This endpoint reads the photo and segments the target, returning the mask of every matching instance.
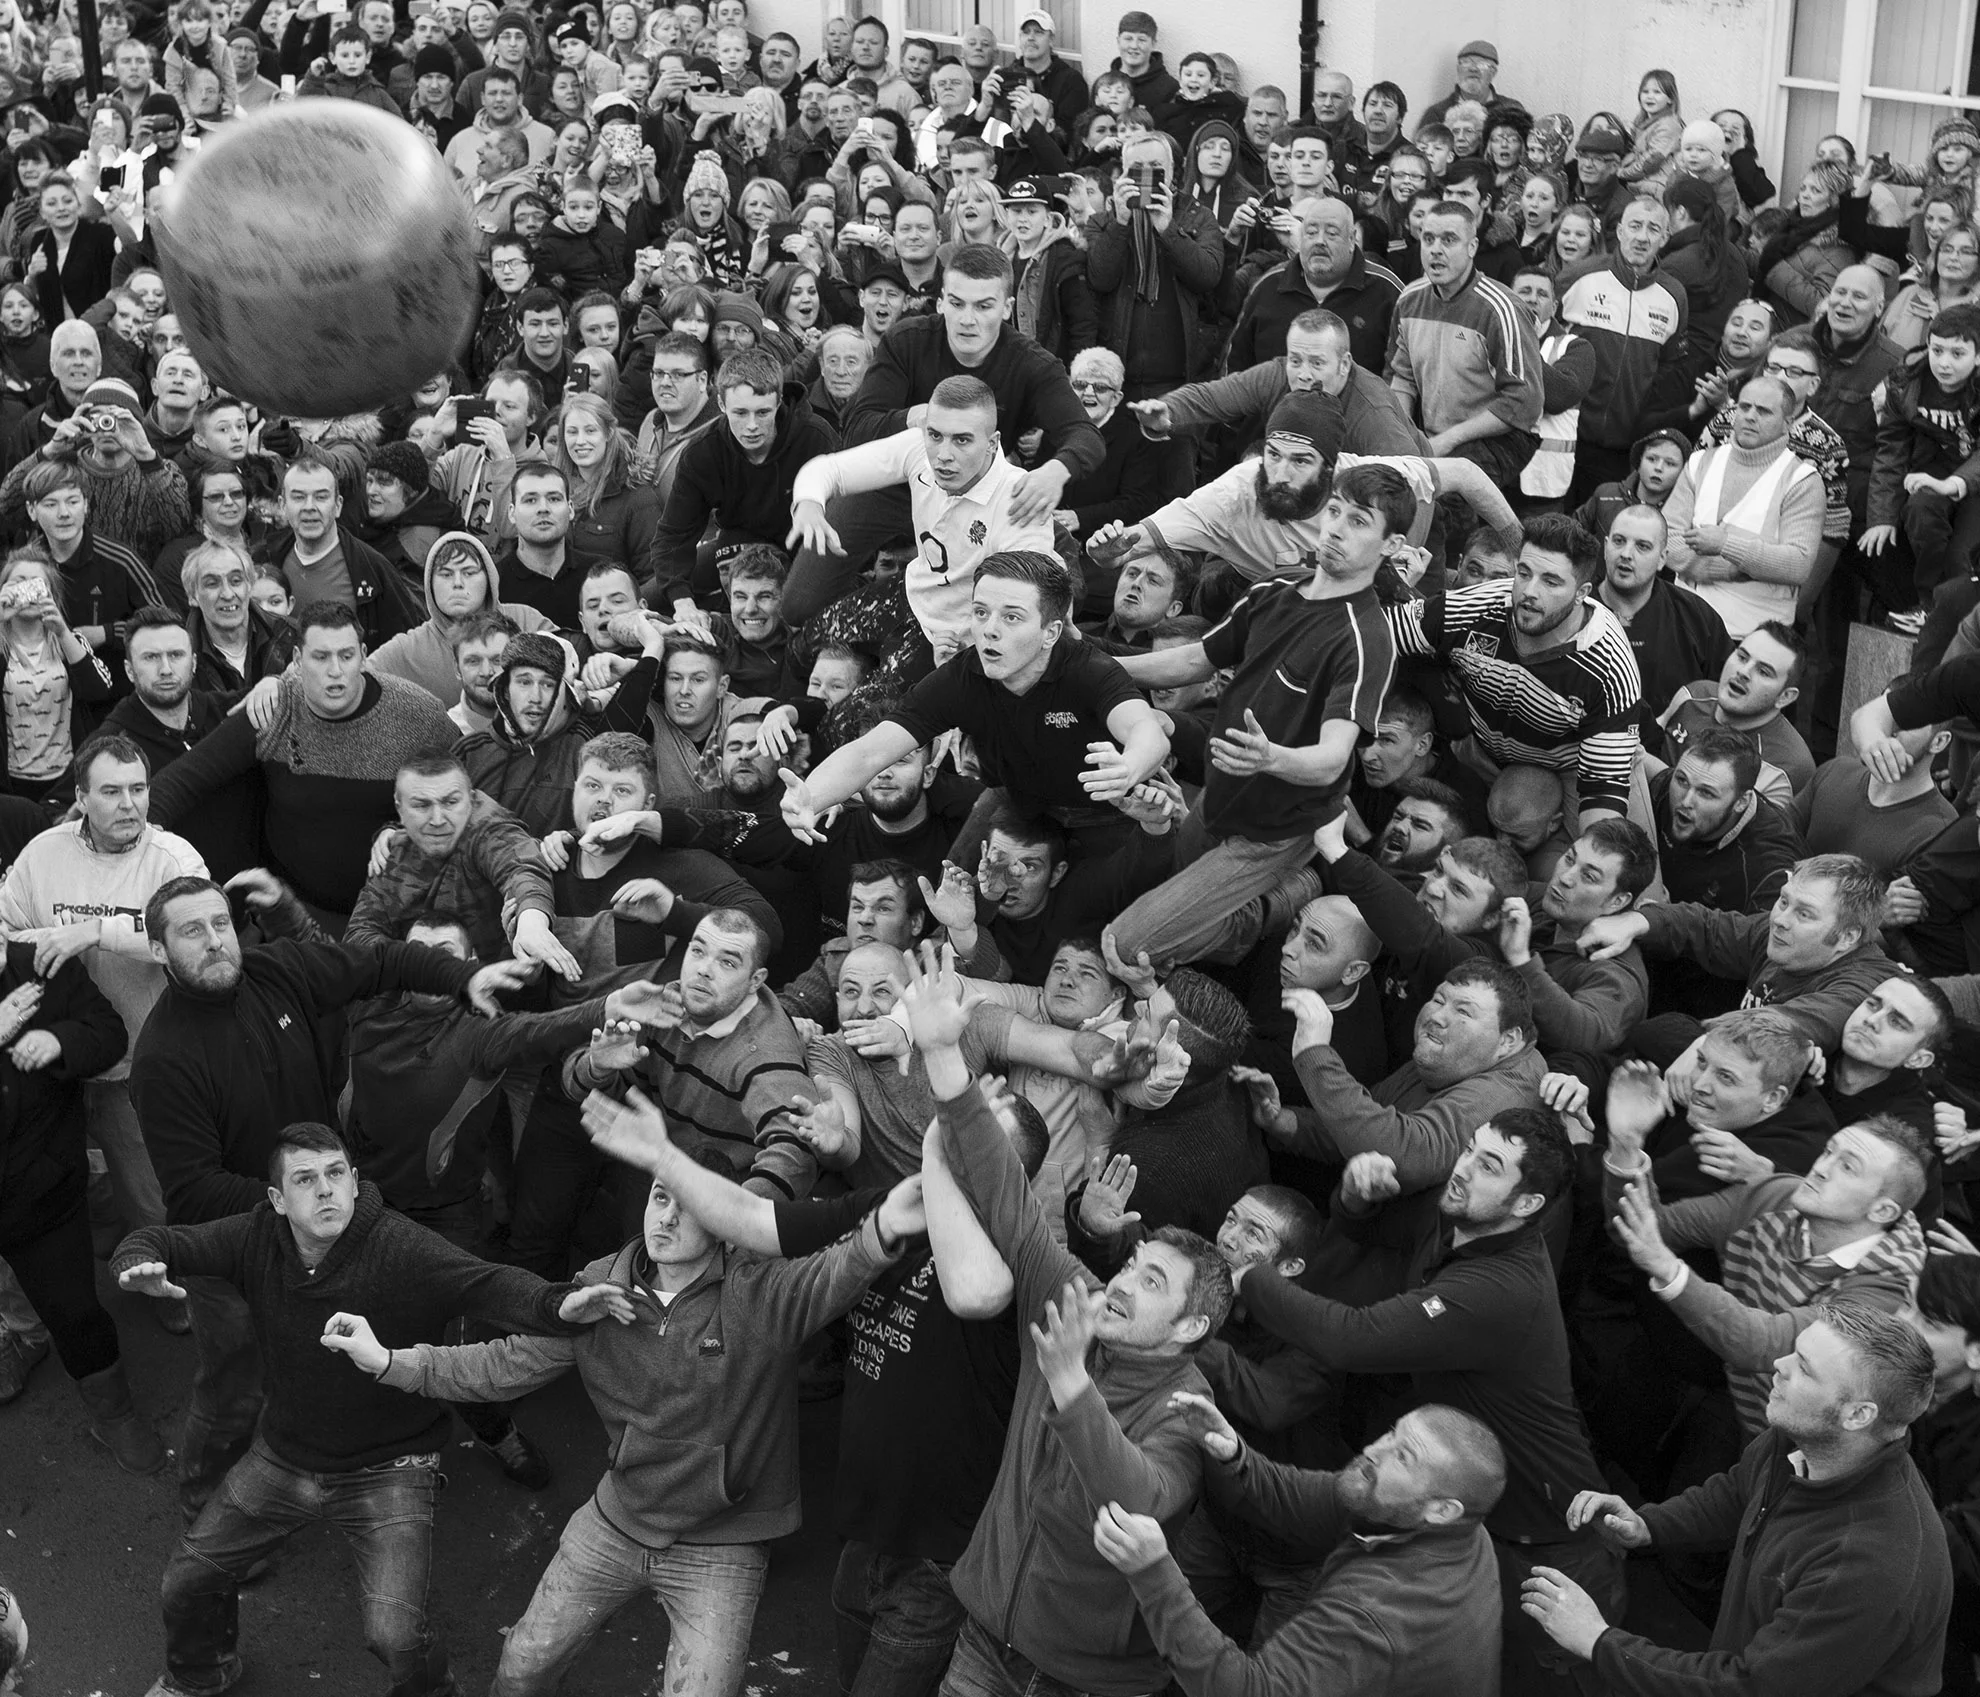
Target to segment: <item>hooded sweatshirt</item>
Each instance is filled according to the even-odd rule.
[[[571,793],[584,743],[602,731],[644,731],[647,706],[659,677],[660,661],[643,657],[622,680],[602,713],[589,715],[579,685],[579,664],[575,650],[564,639],[543,635],[513,638],[494,690],[498,713],[491,729],[464,738],[456,749],[477,789],[506,808],[538,839],[568,825]],[[511,706],[511,680],[518,663],[544,669],[553,652],[563,660],[563,687],[557,693],[545,725],[532,737],[516,721]]]
[[[375,674],[394,676],[421,687],[449,708],[460,700],[461,692],[454,650],[454,622],[435,612],[422,625],[393,637],[367,655],[366,668]],[[549,622],[540,611],[524,604],[500,601],[500,577],[494,558],[481,540],[465,530],[447,530],[426,549],[423,568],[423,605],[434,608],[432,573],[434,558],[442,543],[456,543],[471,550],[482,565],[489,591],[483,602],[484,609],[492,606],[516,622],[524,633],[547,629]]]

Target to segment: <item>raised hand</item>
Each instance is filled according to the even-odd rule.
[[[595,1089],[587,1095],[582,1111],[582,1122],[588,1137],[598,1150],[643,1172],[655,1173],[674,1149],[662,1110],[637,1088],[629,1088],[623,1103]]]
[[[374,1378],[380,1377],[390,1364],[391,1352],[378,1341],[367,1319],[360,1315],[338,1312],[327,1320],[320,1342],[323,1347],[345,1355],[362,1371]]]
[[[1401,1188],[1396,1164],[1392,1157],[1375,1151],[1364,1151],[1352,1157],[1344,1168],[1341,1183],[1343,1197],[1368,1209],[1401,1195]]]
[[[655,925],[663,923],[672,912],[677,898],[670,887],[657,878],[640,878],[627,881],[614,892],[611,904],[615,913]]]
[[[264,911],[278,905],[284,893],[284,885],[275,875],[263,868],[256,867],[243,870],[227,880],[224,887],[229,894],[240,893],[249,909]]]
[[[1648,1062],[1638,1060],[1625,1062],[1612,1073],[1607,1097],[1606,1114],[1610,1154],[1617,1157],[1616,1166],[1626,1169],[1640,1159],[1647,1136],[1672,1112],[1672,1102],[1663,1076]]]
[[[1099,1316],[1105,1304],[1105,1293],[1068,1282],[1058,1303],[1047,1300],[1043,1312],[1043,1324],[1033,1323],[1028,1327],[1040,1370],[1051,1391],[1056,1405],[1063,1409],[1089,1383],[1085,1361],[1096,1334]]]
[[[1640,1181],[1629,1184],[1623,1193],[1613,1222],[1617,1238],[1634,1264],[1654,1282],[1662,1286],[1674,1278],[1681,1263],[1662,1238],[1654,1204],[1645,1185]]]
[[[933,885],[925,875],[917,879],[931,920],[951,934],[961,931],[974,931],[977,921],[977,889],[974,877],[953,862],[944,860],[940,885]]]
[[[1333,1012],[1319,992],[1303,989],[1285,989],[1282,994],[1282,1007],[1295,1016],[1294,1052],[1315,1047],[1330,1046],[1334,1025]]]
[[[1134,962],[1130,965],[1119,954],[1115,932],[1110,926],[1103,930],[1101,939],[1103,959],[1111,975],[1125,986],[1133,999],[1142,1002],[1150,1001],[1160,988],[1160,978],[1146,950],[1138,951]]]
[[[1087,794],[1096,802],[1114,802],[1132,792],[1138,780],[1122,749],[1111,741],[1096,741],[1088,744],[1084,763],[1087,769],[1080,774],[1080,781]]]
[[[1277,1138],[1290,1137],[1298,1127],[1293,1112],[1284,1108],[1278,1083],[1270,1074],[1249,1066],[1238,1065],[1231,1068],[1229,1074],[1232,1080],[1244,1086],[1247,1092],[1253,1124],[1269,1136]]]
[[[1079,1206],[1079,1218],[1082,1229],[1095,1238],[1111,1239],[1129,1230],[1140,1222],[1140,1214],[1128,1211],[1125,1206],[1137,1182],[1138,1172],[1130,1158],[1123,1153],[1112,1157],[1095,1155]]]
[[[800,842],[817,845],[826,842],[821,814],[826,811],[817,805],[805,781],[787,768],[779,768],[779,775],[786,788],[781,804],[782,815],[793,836]]]
[[[621,1324],[629,1324],[635,1319],[635,1310],[625,1291],[612,1283],[599,1283],[582,1287],[569,1293],[561,1302],[558,1312],[560,1320],[573,1324],[591,1324],[610,1318]]]
[[[1242,1440],[1213,1400],[1198,1393],[1178,1391],[1170,1393],[1169,1407],[1186,1418],[1194,1430],[1198,1444],[1216,1460],[1227,1463],[1236,1459],[1242,1448]]]
[[[637,1019],[608,1019],[604,1025],[592,1031],[587,1052],[587,1060],[594,1077],[628,1071],[647,1058],[649,1051],[640,1040],[642,1025]]]
[[[1179,784],[1170,773],[1158,769],[1123,795],[1114,799],[1112,805],[1147,831],[1156,833],[1182,818],[1187,813],[1187,803]]]
[[[1503,900],[1498,923],[1498,941],[1501,953],[1508,965],[1517,968],[1525,965],[1531,957],[1532,916],[1526,898],[1510,895]]]
[[[918,953],[907,953],[908,982],[896,1004],[905,1010],[916,1046],[926,1053],[956,1047],[969,1024],[969,1014],[959,976],[955,970],[954,947],[946,946],[938,953],[931,944],[924,943]]]
[[[797,742],[797,715],[795,709],[786,704],[770,710],[760,723],[756,751],[760,757],[782,761],[787,758]]]
[[[1602,1540],[1618,1552],[1648,1548],[1652,1541],[1652,1534],[1640,1515],[1621,1497],[1613,1493],[1585,1490],[1578,1493],[1570,1504],[1566,1519],[1570,1530],[1579,1531],[1593,1523]]]
[[[791,1099],[798,1112],[793,1122],[796,1133],[812,1150],[822,1163],[835,1161],[845,1156],[852,1147],[852,1138],[842,1107],[827,1093],[814,1102],[798,1095]]]
[[[878,1210],[877,1223],[884,1238],[897,1244],[906,1239],[923,1235],[928,1231],[922,1175],[915,1172],[898,1181],[883,1200]]]
[[[167,1264],[162,1262],[144,1262],[125,1269],[118,1277],[119,1288],[126,1291],[160,1300],[180,1301],[186,1299],[187,1291],[169,1280]]]
[[[816,501],[795,502],[791,508],[792,524],[785,540],[786,551],[793,551],[802,548],[821,555],[843,556],[845,551],[837,532],[827,521],[824,507]]]
[[[679,1025],[686,1012],[684,997],[678,982],[671,980],[659,983],[643,980],[622,987],[607,997],[606,1014],[608,1020],[658,1030],[670,1030]]]
[[[593,822],[584,830],[578,845],[582,850],[598,852],[641,834],[653,815],[644,809],[606,816]]]
[[[1717,1130],[1697,1131],[1689,1139],[1690,1146],[1698,1156],[1700,1168],[1707,1176],[1725,1184],[1744,1183],[1771,1175],[1775,1170],[1775,1164],[1729,1132]]]
[[[1587,924],[1576,940],[1576,949],[1593,962],[1617,958],[1648,929],[1648,922],[1641,914],[1629,913],[1598,917]]]
[[[534,963],[519,958],[491,963],[478,969],[470,980],[465,992],[472,1006],[481,1014],[491,1018],[500,1017],[503,1012],[498,996],[503,993],[514,993],[524,987],[538,970]]]
[[[1252,776],[1268,774],[1276,770],[1280,750],[1272,742],[1253,712],[1246,708],[1243,728],[1230,727],[1219,733],[1209,744],[1209,758],[1218,770],[1234,776]]]

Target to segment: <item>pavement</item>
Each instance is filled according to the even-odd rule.
[[[142,1697],[163,1668],[157,1584],[180,1530],[174,1474],[133,1480],[90,1440],[74,1388],[52,1353],[18,1401],[0,1410],[0,1579],[22,1602],[32,1637],[24,1697]],[[518,1422],[552,1459],[556,1478],[541,1494],[520,1490],[458,1432],[443,1465],[448,1482],[438,1510],[431,1603],[465,1697],[480,1697],[492,1678],[506,1630],[521,1614],[570,1514],[589,1496],[603,1463],[603,1431],[573,1374],[517,1404]],[[277,1572],[242,1593],[241,1646],[248,1668],[237,1697],[359,1697],[384,1691],[383,1669],[363,1648],[348,1550],[337,1531],[319,1525],[295,1536]],[[836,1558],[829,1499],[840,1403],[836,1400],[801,1409],[804,1529],[774,1545],[768,1583],[757,1617],[744,1697],[831,1697],[836,1692],[829,1585]],[[100,1290],[117,1321],[136,1398],[169,1443],[176,1444],[193,1370],[192,1340],[167,1335],[148,1314],[149,1300],[116,1291],[98,1269]],[[656,1604],[638,1598],[603,1629],[562,1684],[562,1697],[661,1697],[667,1621]]]
[[[163,1667],[158,1580],[180,1532],[174,1473],[132,1480],[90,1440],[74,1389],[52,1354],[17,1402],[0,1410],[0,1581],[19,1596],[33,1635],[24,1697],[142,1697]],[[556,1478],[541,1494],[511,1485],[459,1429],[444,1462],[447,1483],[437,1517],[431,1605],[465,1697],[485,1692],[499,1657],[503,1634],[524,1608],[570,1514],[589,1496],[603,1462],[602,1431],[574,1375],[519,1402],[517,1421],[552,1459]],[[383,1691],[383,1675],[360,1637],[350,1559],[338,1532],[318,1525],[294,1536],[278,1570],[241,1594],[241,1648],[248,1667],[238,1697],[351,1697]],[[773,1545],[768,1583],[757,1615],[743,1697],[833,1697],[837,1690],[828,1589],[838,1546],[830,1527],[830,1496],[841,1403],[835,1399],[800,1409],[803,1529]],[[192,1340],[164,1334],[142,1299],[114,1289],[99,1266],[99,1289],[117,1321],[136,1398],[170,1444],[176,1442],[192,1374]],[[657,1604],[637,1598],[601,1631],[561,1685],[561,1697],[660,1697],[667,1627]],[[1667,1644],[1701,1649],[1707,1634],[1672,1599],[1646,1561],[1632,1562],[1629,1626]]]

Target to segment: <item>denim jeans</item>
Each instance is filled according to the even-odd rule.
[[[189,1526],[204,1507],[252,1437],[263,1401],[261,1363],[246,1300],[230,1282],[211,1277],[189,1276],[180,1281],[187,1290],[195,1354],[195,1368],[180,1455],[180,1505]]]
[[[998,1644],[973,1618],[966,1618],[949,1668],[940,1688],[940,1697],[1087,1697],[1082,1691],[1039,1671],[1021,1654]]]
[[[187,1691],[216,1690],[229,1681],[237,1662],[239,1578],[302,1525],[325,1519],[344,1532],[355,1558],[367,1647],[388,1671],[390,1697],[440,1697],[455,1690],[444,1647],[431,1629],[427,1611],[434,1501],[441,1484],[437,1455],[413,1455],[372,1467],[333,1473],[308,1473],[285,1464],[257,1439],[224,1480],[168,1562],[161,1586],[169,1673]]]
[[[113,1193],[125,1231],[164,1225],[167,1219],[162,1190],[140,1128],[126,1080],[83,1082],[87,1135],[103,1153]]]
[[[589,1500],[572,1516],[524,1614],[508,1635],[489,1697],[547,1697],[595,1633],[632,1595],[651,1594],[669,1616],[670,1636],[662,1685],[668,1697],[734,1697],[746,1670],[750,1632],[769,1561],[764,1545],[674,1544],[664,1549],[648,1548],[618,1533]]]
[[[1180,826],[1177,873],[1133,902],[1114,924],[1116,943],[1124,959],[1131,961],[1144,950],[1157,965],[1182,964],[1204,959],[1233,961],[1257,939],[1256,915],[1246,924],[1241,912],[1314,857],[1310,833],[1265,843],[1235,836],[1215,842],[1202,825],[1200,815],[1193,811]]]
[[[28,1340],[51,1338],[65,1369],[78,1381],[107,1369],[119,1360],[119,1343],[114,1323],[97,1298],[89,1224],[84,1206],[78,1199],[32,1238],[6,1238],[0,1244],[7,1257],[9,1299],[0,1305],[0,1319]]]
[[[949,1568],[924,1558],[887,1556],[861,1541],[849,1541],[842,1549],[831,1590],[838,1658],[839,1689],[849,1697],[935,1697],[966,1615],[949,1584]]]

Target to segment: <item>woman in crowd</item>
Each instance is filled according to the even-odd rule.
[[[31,552],[16,552],[0,570],[0,717],[4,717],[7,792],[48,806],[52,816],[65,811],[73,798],[72,758],[113,694],[111,674],[89,645],[69,627],[60,605],[57,577],[45,560]]]
[[[1760,244],[1752,270],[1758,290],[1791,322],[1806,322],[1821,307],[1837,275],[1859,257],[1838,228],[1841,203],[1849,179],[1842,166],[1819,164],[1808,169],[1797,188],[1793,211],[1780,228]]]
[[[1554,269],[1556,236],[1566,207],[1567,190],[1565,180],[1551,166],[1529,171],[1515,214],[1519,225],[1518,242],[1524,263]]]
[[[1221,119],[1212,119],[1197,128],[1187,148],[1180,190],[1183,200],[1202,206],[1228,234],[1232,214],[1258,191],[1238,170],[1238,134],[1234,127]]]
[[[637,465],[632,439],[620,426],[607,402],[594,394],[578,393],[567,397],[545,440],[546,458],[564,470],[569,480],[574,518],[567,545],[569,554],[584,567],[605,559],[637,565],[647,560],[659,518],[654,492]]]
[[[1916,274],[1900,284],[1881,317],[1882,330],[1899,348],[1908,352],[1925,346],[1933,319],[1948,307],[1970,303],[1980,298],[1980,227],[1970,221],[1954,222],[1942,232]]]

